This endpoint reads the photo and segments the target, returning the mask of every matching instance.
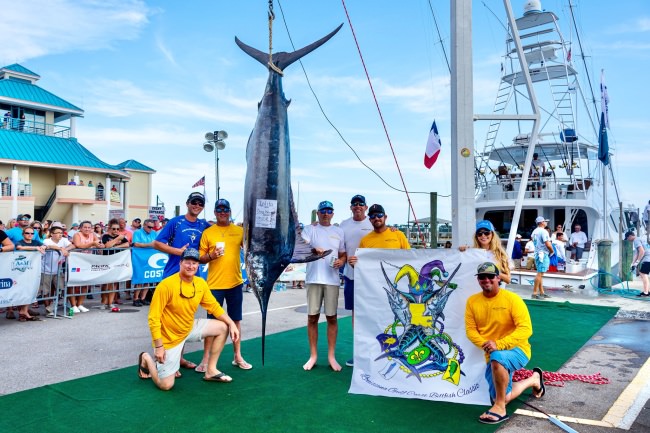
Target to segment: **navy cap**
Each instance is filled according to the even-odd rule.
[[[350,203],[353,204],[356,202],[361,202],[365,203],[366,201],[365,197],[362,195],[356,194],[358,195],[353,196]]]
[[[318,211],[320,211],[324,209],[334,209],[333,204],[329,201],[323,201],[319,203],[318,207]]]
[[[187,201],[188,203],[192,201],[193,200],[200,200],[204,202],[205,204],[205,197],[202,193],[198,192],[192,192],[188,197]]]
[[[231,207],[229,202],[225,199],[220,199],[216,201],[215,206],[215,210],[219,207],[224,207],[230,209]]]
[[[186,248],[181,256],[181,260],[185,260],[188,259],[198,261],[200,256],[198,251],[196,249],[192,248]]]
[[[383,207],[384,206],[382,206],[378,204],[374,204],[369,208],[368,213],[369,215],[379,213],[384,213],[385,215],[385,211]]]

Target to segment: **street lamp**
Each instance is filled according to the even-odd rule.
[[[222,130],[218,130],[220,131],[208,132],[205,135],[205,139],[207,140],[203,145],[203,149],[207,152],[215,151],[215,168],[216,190],[216,195],[218,201],[220,197],[219,174],[219,159],[218,155],[219,151],[224,149],[226,145],[224,140],[229,137],[228,136],[227,132]]]

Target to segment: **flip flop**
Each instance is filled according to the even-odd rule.
[[[196,367],[195,367],[194,371],[198,373],[204,373],[207,371],[207,367],[206,365],[201,363]]]
[[[195,369],[197,366],[197,364],[185,359],[181,359],[180,363],[180,367],[186,369]]]
[[[149,377],[143,377],[142,374],[149,375],[150,373],[148,367],[143,367],[142,364],[143,357],[145,353],[146,352],[142,352],[139,356],[138,363],[138,377],[142,380],[146,380],[151,378]]]
[[[498,424],[505,421],[509,419],[509,415],[506,414],[502,416],[490,411],[486,411],[483,415],[487,415],[495,417],[497,419],[482,418],[480,417],[478,418],[479,422],[486,424]]]
[[[538,393],[537,395],[534,390],[533,395],[536,398],[540,398],[544,396],[545,394],[545,387],[542,368],[536,367],[533,370],[533,372],[537,372],[538,373],[540,377],[540,381],[539,386],[540,384],[540,390],[536,392]]]
[[[232,363],[232,365],[244,370],[249,370],[253,368],[253,366],[244,360],[243,360],[239,362],[235,360],[233,360]]]
[[[224,373],[222,372],[212,376],[204,376],[203,380],[205,381],[214,382],[218,382],[227,383],[232,382],[232,378]]]

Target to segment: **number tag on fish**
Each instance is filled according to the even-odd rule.
[[[257,199],[256,203],[255,222],[255,228],[268,228],[272,229],[276,228],[277,218],[277,200]]]

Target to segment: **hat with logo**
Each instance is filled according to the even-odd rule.
[[[215,206],[215,210],[220,207],[224,207],[225,208],[230,209],[230,204],[228,200],[224,199],[220,199],[216,201]]]
[[[369,208],[368,213],[368,214],[385,213],[385,211],[382,205],[376,204],[374,204]]]
[[[192,201],[193,200],[201,200],[204,204],[205,202],[205,198],[203,194],[199,192],[192,192],[188,197],[187,201],[188,203]]]
[[[198,261],[200,256],[198,251],[196,249],[192,248],[186,248],[181,256],[181,260],[185,260],[188,259]]]
[[[499,271],[495,264],[490,262],[485,262],[483,263],[477,267],[477,273],[476,275],[480,274],[484,274],[499,275]]]
[[[362,195],[356,194],[358,195],[353,196],[351,200],[351,204],[353,204],[356,202],[360,202],[365,203],[366,201],[364,196]]]
[[[547,219],[542,216],[538,216],[535,220],[536,225],[537,224],[541,224],[539,223],[546,221],[547,221],[548,223],[549,219]]]
[[[491,231],[495,231],[495,229],[493,225],[490,221],[486,220],[482,220],[476,223],[476,231],[478,231],[481,229],[485,229]]]
[[[334,209],[333,204],[329,201],[323,201],[319,203],[318,207],[318,211],[320,211],[326,209]]]

